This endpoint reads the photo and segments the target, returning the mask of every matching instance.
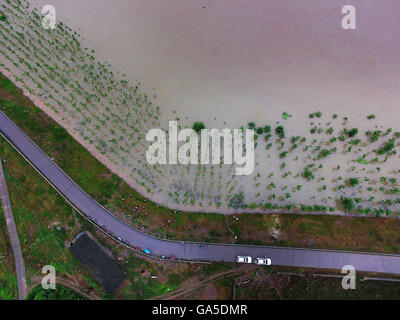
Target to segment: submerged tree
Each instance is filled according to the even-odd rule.
[[[193,130],[194,130],[198,133],[200,133],[202,129],[205,129],[205,124],[204,126],[203,122],[195,122],[193,125]]]
[[[343,205],[346,212],[350,212],[355,209],[355,205],[353,199],[349,198],[342,198],[341,200]]]
[[[275,131],[279,138],[281,139],[285,138],[285,134],[283,126],[280,126],[276,127]]]
[[[353,187],[359,184],[359,179],[357,178],[350,178],[349,177],[348,182],[351,187]]]

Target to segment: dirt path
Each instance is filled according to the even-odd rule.
[[[238,274],[248,269],[248,266],[244,265],[240,267],[232,270],[231,270],[215,274],[212,276],[204,280],[199,282],[195,285],[189,288],[185,288],[185,286],[183,283],[183,288],[179,290],[156,297],[153,297],[152,300],[156,299],[159,300],[171,300],[178,299],[183,296],[192,292],[202,287],[211,282],[213,282],[221,278],[231,275]]]
[[[102,298],[94,294],[90,294],[86,293],[83,291],[72,282],[70,281],[60,277],[56,277],[56,283],[64,286],[69,288],[89,300],[102,300]],[[33,284],[28,288],[28,292],[29,292],[39,285],[41,285],[41,282],[42,278],[41,277],[36,275],[37,276],[33,276],[31,280],[32,280]]]
[[[14,256],[16,274],[17,278],[18,288],[18,296],[19,300],[24,300],[27,294],[27,287],[26,282],[25,267],[22,252],[14,219],[11,206],[8,192],[1,159],[0,160],[0,196],[4,211],[8,231]]]

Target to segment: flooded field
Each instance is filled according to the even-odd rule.
[[[41,26],[40,9],[34,15],[31,11],[49,3],[40,1],[5,2],[2,10],[6,18],[0,21],[0,62],[6,74],[21,84],[36,99],[35,103],[61,124],[96,157],[140,192],[156,202],[178,209],[227,213],[239,211],[265,211],[350,213],[386,215],[398,210],[400,199],[398,194],[399,156],[397,152],[400,135],[399,115],[400,69],[400,4],[395,1],[382,1],[380,5],[386,9],[377,12],[370,1],[355,0],[352,4],[357,8],[357,30],[341,29],[341,9],[345,2],[285,1],[226,1],[157,1],[53,0],[59,23],[56,30],[45,31]],[[203,122],[206,128],[254,128],[256,132],[255,167],[253,174],[248,176],[234,176],[234,166],[224,165],[150,165],[146,162],[145,151],[149,144],[144,137],[151,128],[168,129],[168,120],[178,120],[181,127],[192,127],[194,122]]]

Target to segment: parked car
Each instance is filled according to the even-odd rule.
[[[262,257],[257,257],[254,261],[255,264],[260,265],[271,265],[271,260],[270,258]]]
[[[236,262],[241,263],[250,263],[252,262],[252,258],[249,256],[237,256],[236,261]]]
[[[152,252],[148,249],[146,249],[143,251],[147,254],[150,254]]]

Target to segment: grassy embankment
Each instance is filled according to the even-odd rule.
[[[195,281],[199,278],[204,278],[211,275],[219,270],[219,263],[212,267],[205,265],[177,264],[170,262],[158,263],[148,259],[139,258],[136,254],[117,244],[95,228],[72,209],[29,165],[8,143],[1,139],[0,144],[0,158],[5,159],[4,169],[8,186],[26,267],[27,280],[28,288],[39,281],[41,266],[49,264],[56,268],[57,276],[69,281],[87,294],[95,294],[106,299],[142,299],[149,298],[173,291],[186,281]],[[99,239],[102,244],[112,251],[119,265],[126,273],[126,278],[122,286],[112,295],[106,294],[99,284],[91,275],[89,271],[82,268],[66,247],[66,243],[72,241],[82,230],[89,230]],[[1,297],[12,299],[16,297],[16,283],[12,268],[12,254],[7,243],[6,228],[0,235],[0,253],[7,253],[0,263],[0,282],[2,286]],[[2,79],[1,97],[3,106],[5,99],[9,102],[4,105],[12,105],[9,98],[16,94],[12,101],[15,110],[30,103],[10,84]],[[40,122],[30,121],[33,117],[28,119],[29,126],[34,127]],[[0,228],[5,227],[0,219]]]
[[[219,268],[206,265],[179,264],[171,262],[160,263],[141,257],[115,242],[96,229],[88,222],[73,210],[29,165],[14,149],[5,142],[0,141],[0,157],[6,160],[4,167],[12,205],[25,262],[28,287],[35,283],[41,278],[40,270],[43,266],[49,264],[55,267],[58,276],[70,282],[88,295],[92,293],[105,299],[145,299],[171,292],[180,286],[183,281],[195,281],[199,277],[206,277],[218,272]],[[112,295],[105,293],[101,286],[92,276],[89,271],[83,268],[71,254],[66,245],[75,238],[78,233],[87,229],[94,234],[104,246],[111,250],[121,268],[126,272],[126,278],[122,286]],[[1,298],[15,298],[16,292],[15,276],[12,276],[12,270],[5,270],[3,275],[3,265],[0,265],[0,282],[4,284]],[[11,264],[8,268],[12,267],[12,258],[11,249],[7,250],[7,259]],[[0,237],[0,248],[3,253],[3,238]]]
[[[57,164],[68,174],[86,191],[101,203],[128,222],[146,232],[162,237],[174,239],[221,242],[233,242],[233,235],[238,236],[237,243],[303,247],[308,246],[311,239],[313,244],[309,247],[322,248],[400,253],[400,236],[399,232],[400,222],[396,219],[369,218],[304,215],[278,215],[244,214],[237,215],[238,220],[217,214],[209,214],[185,212],[177,212],[158,206],[142,197],[93,157],[62,128],[36,107],[10,82],[5,77],[0,77],[0,101],[2,110],[50,156],[54,157]],[[271,228],[279,231],[278,240],[271,239]]]

